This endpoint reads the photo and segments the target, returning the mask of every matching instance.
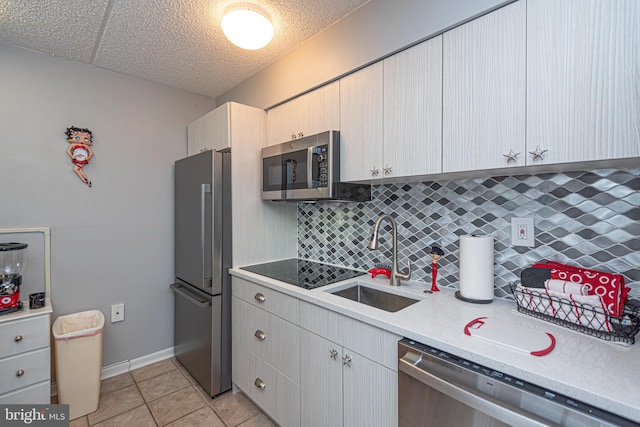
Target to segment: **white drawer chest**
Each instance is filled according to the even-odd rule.
[[[33,310],[28,309],[28,301],[22,301],[26,308],[20,312],[0,316],[0,404],[49,404],[51,392],[51,359],[50,336],[50,318],[52,310],[49,300],[44,308]]]
[[[37,309],[30,309],[27,293],[22,290],[23,309],[18,312],[0,315],[0,404],[51,404],[51,314],[53,310],[51,303],[51,251],[49,227],[32,228],[0,229],[0,237],[4,240],[32,239],[32,235],[41,236],[41,244],[34,247],[42,247],[42,261],[44,269],[44,280],[45,306]],[[33,259],[40,260],[37,255]]]

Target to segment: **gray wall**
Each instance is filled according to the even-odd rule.
[[[218,106],[227,101],[233,101],[261,108],[267,108],[383,58],[389,55],[426,39],[514,0],[372,0],[303,44],[295,50],[216,99]]]
[[[0,228],[51,226],[52,258],[52,298],[55,316],[91,309],[100,309],[107,319],[104,335],[104,366],[167,349],[173,345],[173,297],[168,287],[173,279],[173,160],[186,156],[186,125],[215,107],[211,99],[87,66],[0,45],[0,76],[2,99],[0,103],[0,150],[2,161],[2,172]],[[66,150],[68,146],[64,132],[71,125],[90,128],[94,134],[94,157],[85,169],[94,186],[90,189],[74,175]],[[125,322],[109,324],[110,304],[125,303]]]

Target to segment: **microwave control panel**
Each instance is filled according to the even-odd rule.
[[[320,146],[312,147],[313,159],[313,165],[312,169],[313,173],[312,186],[313,188],[328,187],[329,175],[328,169],[329,165],[328,156],[328,145],[324,145]]]

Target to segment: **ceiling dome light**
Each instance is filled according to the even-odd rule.
[[[231,6],[225,13],[221,22],[222,29],[225,35],[232,43],[241,48],[249,50],[255,50],[260,49],[267,45],[271,40],[274,33],[272,24],[268,17],[254,5],[248,5],[244,4]]]

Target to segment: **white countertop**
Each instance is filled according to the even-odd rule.
[[[0,315],[0,323],[31,317],[45,314],[49,314],[53,312],[53,309],[49,298],[45,298],[45,306],[41,308],[35,309],[29,309],[29,301],[22,301],[23,305],[23,309],[19,311],[11,313]]]
[[[291,285],[234,267],[231,274],[340,313],[400,335],[527,381],[603,409],[636,422],[640,421],[640,343],[628,346],[612,343],[558,326],[517,312],[515,302],[497,299],[489,304],[472,304],[458,300],[451,289],[443,289],[438,293],[428,294],[422,292],[432,286],[416,282],[404,282],[402,286],[392,288],[385,277],[379,276],[375,279],[365,276],[310,290]],[[549,354],[539,357],[463,334],[464,327],[472,320],[483,316],[520,327],[550,333],[556,338],[556,346]],[[340,297],[327,292],[356,280],[390,291],[424,299],[394,314]]]

